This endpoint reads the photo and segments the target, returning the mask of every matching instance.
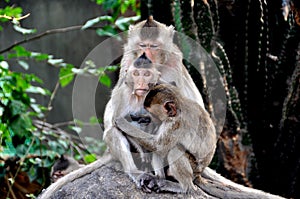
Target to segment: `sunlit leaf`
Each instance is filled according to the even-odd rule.
[[[119,29],[123,31],[127,30],[130,24],[130,22],[132,22],[136,21],[140,19],[140,16],[135,16],[133,17],[120,17],[116,20],[115,24]]]
[[[30,69],[29,68],[29,64],[26,62],[22,60],[19,60],[18,62],[21,67],[22,65],[22,69],[23,68],[26,70]]]
[[[68,127],[79,134],[79,132],[80,134],[82,130],[83,129],[77,126],[70,126]]]
[[[16,31],[21,33],[24,34],[32,34],[36,32],[38,30],[34,29],[27,29],[17,25],[14,25],[13,27]]]
[[[1,67],[5,69],[8,69],[9,67],[8,63],[5,61],[1,61],[0,64]]]
[[[49,95],[50,93],[49,91],[41,87],[35,86],[30,86],[30,87],[26,89],[26,92],[30,93],[34,93],[44,95]]]
[[[120,67],[116,65],[109,65],[111,66],[107,66],[106,69],[108,71],[114,72],[115,71]]]
[[[82,27],[81,29],[83,30],[93,26],[94,25],[100,22],[101,21],[108,21],[113,22],[113,18],[110,16],[105,15],[105,16],[98,17],[87,21]]]
[[[48,62],[49,64],[54,65],[58,65],[62,63],[63,63],[64,60],[62,59],[49,59]]]
[[[82,27],[81,29],[83,30],[88,28],[92,26],[100,21],[99,17],[92,19],[87,21]]]

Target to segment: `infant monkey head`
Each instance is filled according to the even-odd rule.
[[[176,117],[178,116],[178,112],[180,109],[180,104],[178,96],[179,96],[177,89],[175,86],[168,84],[159,84],[150,89],[149,93],[146,96],[144,103],[144,108],[150,112],[153,115],[157,117],[162,121],[163,121],[169,118]]]

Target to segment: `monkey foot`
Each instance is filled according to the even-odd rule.
[[[160,192],[160,189],[163,185],[164,187],[164,181],[151,174],[147,173],[142,173],[138,178],[139,186],[144,192],[151,193],[152,191],[156,192]]]

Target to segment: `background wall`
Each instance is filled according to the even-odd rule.
[[[87,20],[104,14],[101,7],[90,1],[74,0],[53,0],[49,1],[24,0],[20,1],[10,1],[22,7],[24,15],[30,13],[31,16],[21,22],[23,27],[30,28],[36,28],[39,34],[47,30],[79,25],[83,25]],[[79,67],[84,59],[92,49],[106,38],[97,36],[94,30],[78,31],[49,35],[37,40],[25,44],[24,47],[29,51],[41,52],[54,55],[55,58],[63,58],[66,63],[70,63]],[[53,103],[53,110],[49,113],[48,122],[53,123],[68,121],[73,119],[72,112],[72,93],[73,83],[64,88],[60,88]],[[43,62],[30,62],[30,67],[27,72],[35,74],[43,80],[46,88],[53,92],[58,78],[58,69]],[[11,24],[7,23],[4,27],[6,33],[0,32],[0,49],[3,49],[16,42],[25,39],[23,35],[13,30]],[[100,116],[103,112],[103,108],[108,100],[109,96],[109,90],[99,85],[97,96],[97,111]],[[11,63],[12,70],[25,71],[22,68]],[[49,98],[39,98],[44,105],[48,104]],[[4,7],[5,3],[1,2],[0,6]],[[33,25],[36,27],[31,27]]]

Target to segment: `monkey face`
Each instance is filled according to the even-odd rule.
[[[160,120],[161,121],[165,121],[168,117],[168,113],[162,104],[151,104],[151,106],[149,107],[145,107],[147,111],[151,113],[152,116]]]
[[[153,71],[154,69],[134,68],[128,71],[128,84],[132,87],[134,94],[140,97],[141,97],[145,96],[153,85],[155,85],[158,80],[159,77],[156,75],[154,75]]]
[[[159,42],[155,41],[145,40],[146,41],[142,41],[137,44],[137,48],[138,48],[140,53],[145,53],[146,56],[154,63],[159,63],[160,60],[158,58],[160,57],[161,51],[161,44]]]

